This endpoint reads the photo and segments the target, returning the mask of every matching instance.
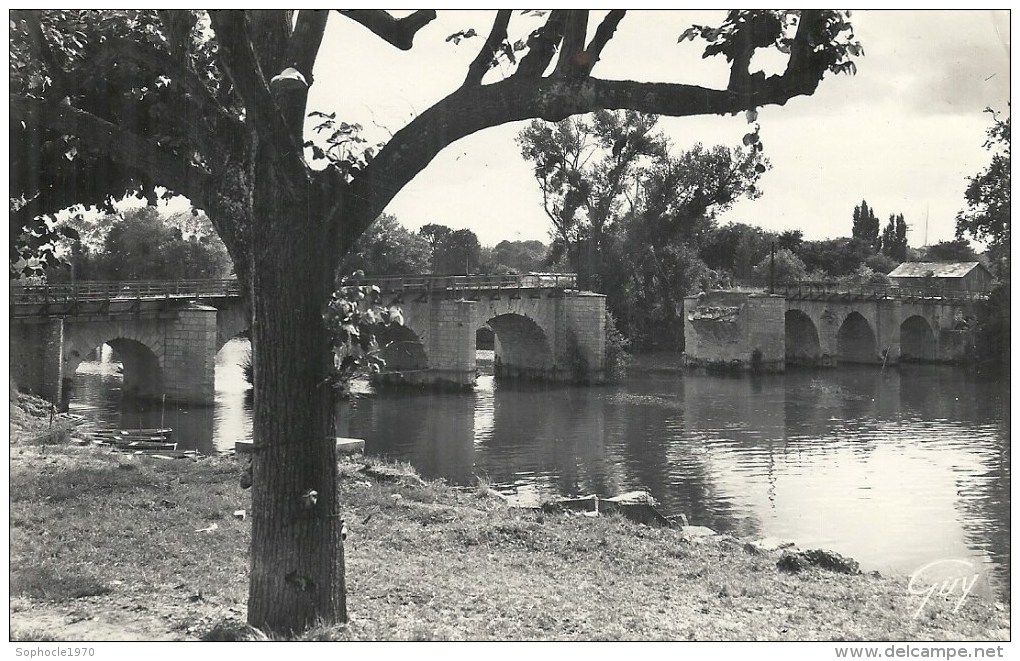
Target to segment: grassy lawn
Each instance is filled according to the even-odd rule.
[[[645,527],[614,515],[597,518],[517,509],[479,491],[456,491],[441,483],[422,482],[408,467],[387,466],[388,477],[363,471],[364,461],[342,463],[342,502],[346,503],[349,625],[312,629],[304,638],[336,640],[607,640],[1003,640],[1009,637],[1009,608],[973,598],[954,614],[955,601],[935,599],[915,618],[916,598],[907,595],[906,578],[840,574],[815,568],[791,575],[776,569],[777,555],[746,551],[744,541],[727,537],[693,538],[678,529]],[[249,509],[249,493],[238,488],[239,466],[230,457],[168,460],[68,445],[61,434],[49,434],[45,418],[31,422],[12,399],[11,492],[11,636],[13,640],[179,640],[260,635],[244,627],[250,518],[234,517],[234,511]]]

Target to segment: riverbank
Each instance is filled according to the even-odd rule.
[[[306,638],[335,640],[530,639],[733,640],[1003,640],[1009,637],[1009,608],[971,598],[954,614],[957,599],[932,598],[915,618],[919,598],[909,595],[905,578],[842,574],[813,567],[791,574],[776,567],[781,551],[751,551],[744,541],[718,535],[703,537],[672,528],[645,527],[618,516],[598,517],[515,509],[481,489],[466,491],[419,479],[408,467],[388,465],[385,471],[363,471],[365,461],[343,462],[341,489],[349,535],[345,546],[351,623],[309,632]],[[11,400],[11,637],[15,640],[189,640],[252,635],[244,625],[250,519],[234,513],[250,508],[250,495],[238,487],[239,467],[231,457],[169,460],[70,445],[51,433],[47,416],[37,417],[41,404]]]

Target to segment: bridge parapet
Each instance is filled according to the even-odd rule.
[[[383,293],[401,293],[458,295],[481,292],[503,292],[519,290],[547,289],[552,290],[571,290],[577,288],[577,273],[530,273],[526,274],[492,275],[402,276],[367,277],[354,279],[353,285],[377,285]]]
[[[240,298],[240,283],[233,279],[215,280],[131,281],[83,281],[70,284],[38,285],[23,285],[11,282],[10,295],[11,317],[35,317],[70,316],[97,309],[102,312],[129,311],[140,312],[143,302],[182,300],[199,300],[205,298]]]
[[[870,301],[888,299],[901,300],[910,302],[919,301],[954,303],[978,301],[987,299],[987,295],[982,293],[952,290],[944,287],[919,288],[885,285],[850,285],[838,283],[816,282],[807,282],[776,289],[776,293],[783,295],[789,300],[819,300]]]

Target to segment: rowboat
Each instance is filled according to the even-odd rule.
[[[177,442],[142,440],[97,439],[96,439],[96,444],[107,446],[120,450],[169,451],[177,450]]]
[[[144,428],[122,429],[112,429],[104,428],[95,430],[91,433],[98,435],[129,436],[140,436],[149,437],[153,436],[168,437],[172,434],[172,428]]]

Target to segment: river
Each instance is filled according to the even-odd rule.
[[[378,392],[360,382],[343,418],[341,434],[366,439],[367,452],[410,462],[422,475],[469,487],[481,477],[497,489],[525,503],[556,495],[612,495],[637,488],[651,491],[667,514],[686,513],[691,523],[742,536],[789,538],[804,548],[825,547],[856,558],[864,569],[907,575],[931,562],[949,560],[970,562],[981,577],[974,591],[1008,601],[1010,558],[1009,380],[977,380],[965,371],[944,366],[854,367],[763,376],[723,376],[637,375],[618,386],[579,387],[496,384],[491,374],[491,352],[479,352],[480,377],[473,393]],[[151,403],[145,411],[121,400],[118,367],[106,346],[101,360],[82,363],[75,378],[69,409],[115,427],[171,426],[182,446],[211,452],[251,437],[250,397],[238,366],[248,344],[234,339],[217,355],[216,406],[190,409]]]

